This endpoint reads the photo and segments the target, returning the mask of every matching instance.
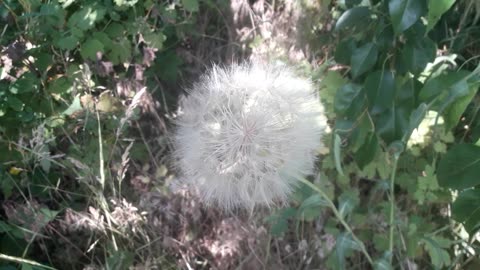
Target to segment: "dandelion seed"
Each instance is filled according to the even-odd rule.
[[[312,173],[317,151],[322,145],[321,137],[327,127],[323,107],[313,90],[310,81],[298,77],[285,67],[244,64],[225,68],[215,67],[208,72],[190,89],[188,97],[181,99],[175,139],[175,154],[179,162],[179,166],[188,185],[197,188],[203,200],[208,204],[216,204],[225,209],[240,208],[251,208],[257,204],[266,205],[286,201],[297,181],[291,175],[306,175]]]

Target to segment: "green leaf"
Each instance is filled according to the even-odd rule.
[[[191,12],[198,12],[199,10],[199,5],[198,0],[182,0],[182,4],[186,11]]]
[[[77,95],[74,99],[72,103],[63,113],[65,115],[69,116],[75,113],[75,112],[83,110],[82,106],[81,105],[79,95]]]
[[[106,263],[106,269],[124,270],[128,270],[133,263],[135,255],[134,253],[126,251],[122,251],[118,250],[118,251],[113,252],[109,258],[107,258]]]
[[[149,33],[144,36],[144,39],[149,46],[155,48],[159,50],[162,49],[164,41],[166,40],[166,36],[162,33]]]
[[[39,210],[41,213],[43,217],[43,222],[47,223],[54,220],[54,219],[58,214],[61,211],[52,210],[48,208],[44,207]]]
[[[126,62],[130,59],[132,51],[130,41],[126,39],[123,39],[117,42],[112,42],[111,49],[111,50],[108,54],[108,58],[115,64],[121,64]]]
[[[358,5],[363,1],[361,0],[345,0],[345,5],[350,8],[351,7]]]
[[[312,221],[319,217],[321,213],[321,208],[323,207],[327,207],[329,206],[328,202],[324,199],[318,194],[313,194],[305,200],[302,203],[299,208],[299,212],[298,214],[307,221]]]
[[[456,87],[466,87],[460,90],[467,90],[468,93],[457,98],[452,103],[452,104],[447,107],[443,113],[444,118],[445,122],[445,126],[446,130],[452,129],[459,121],[461,117],[472,100],[475,96],[477,92],[477,86],[468,85],[460,84]]]
[[[336,253],[336,256],[341,269],[345,269],[345,259],[349,251],[354,250],[361,251],[362,247],[360,243],[356,242],[349,233],[342,233],[337,236],[336,241],[335,249]]]
[[[464,224],[465,228],[472,237],[476,231],[480,228],[480,189],[470,189],[464,191],[459,194],[457,198],[452,205],[452,216],[455,220]]]
[[[369,8],[367,7],[362,6],[360,7],[355,7],[348,10],[343,13],[337,21],[335,27],[335,31],[339,31],[348,28],[354,27],[364,23],[370,19],[370,17],[371,13]]]
[[[425,10],[425,4],[424,0],[390,0],[388,5],[389,9],[389,13],[392,20],[394,30],[397,35],[401,33],[410,27],[421,17]]]
[[[380,114],[375,116],[373,119],[376,129],[378,135],[388,144],[392,143],[394,141],[402,139],[406,130],[408,130],[409,122],[409,118],[411,114],[411,109],[408,107],[398,106],[395,103],[393,107]]]
[[[351,73],[354,78],[356,78],[366,72],[370,70],[376,63],[378,54],[378,50],[374,43],[367,43],[361,47],[354,50],[351,59]]]
[[[26,73],[19,79],[10,85],[9,90],[12,94],[18,94],[32,92],[38,91],[39,86],[40,82],[38,78],[34,75],[34,73],[30,72]]]
[[[419,96],[420,101],[428,103],[434,99],[446,98],[449,92],[462,92],[460,86],[465,86],[464,82],[467,77],[470,73],[465,71],[460,71],[456,72],[452,72],[435,77],[428,80],[420,91]],[[465,95],[468,94],[468,88],[463,90]],[[451,89],[455,86],[456,89]]]
[[[104,51],[104,46],[99,40],[92,38],[91,38],[81,45],[80,52],[81,55],[84,59],[95,60],[97,59],[97,53],[99,52],[103,53]]]
[[[353,52],[356,48],[355,40],[353,38],[349,38],[341,41],[337,46],[335,50],[335,59],[338,63],[346,65],[349,65]]]
[[[369,163],[373,161],[375,157],[378,150],[379,142],[378,143],[378,138],[375,133],[372,133],[372,134],[359,149],[355,153],[354,157],[357,164],[362,171]]]
[[[72,86],[72,82],[65,77],[63,76],[61,77],[60,77],[49,83],[51,84],[47,87],[47,88],[50,93],[60,94],[68,92]]]
[[[270,229],[270,233],[275,236],[279,236],[286,232],[288,229],[288,220],[291,218],[296,216],[297,212],[298,211],[294,208],[288,207],[290,208],[279,209],[281,210],[276,211],[276,213],[266,218],[266,223],[267,221],[271,225]]]
[[[388,260],[387,260],[383,258],[376,260],[374,263],[374,270],[391,270],[393,269]]]
[[[318,82],[320,85],[320,96],[325,106],[327,113],[334,112],[333,108],[335,96],[339,88],[344,85],[347,81],[339,72],[335,71],[328,71],[325,75],[322,71],[318,76],[323,78]]]
[[[105,33],[111,38],[113,39],[114,38],[123,37],[124,35],[125,30],[122,24],[115,22],[113,23],[112,23],[105,29]]]
[[[59,39],[59,40],[55,42],[55,45],[59,48],[65,50],[71,50],[75,49],[77,45],[79,40],[78,39],[76,36],[70,35],[72,36],[67,36]]]
[[[431,260],[432,264],[437,268],[439,269],[441,268],[450,266],[451,262],[450,256],[448,252],[439,245],[439,243],[436,238],[424,237],[421,241],[425,244],[425,248],[428,253],[429,253]]]
[[[24,107],[24,103],[19,99],[12,95],[7,95],[9,96],[6,96],[4,100],[5,100],[9,107],[18,112],[19,112],[23,111]]]
[[[460,190],[476,186],[480,184],[480,178],[477,176],[480,171],[480,147],[470,144],[459,144],[452,147],[442,159],[439,164],[437,170],[438,183],[442,186]]]
[[[436,24],[439,20],[443,14],[451,8],[455,2],[455,0],[428,0],[428,9],[427,22],[428,20],[427,32],[429,32]]]
[[[366,94],[368,101],[368,106],[372,114],[378,114],[383,112],[389,108],[393,106],[395,95],[395,84],[393,72],[389,71],[376,71],[367,76],[364,88],[365,88]]]
[[[351,83],[350,83],[343,85],[336,93],[334,103],[334,109],[336,113],[341,114],[345,114],[352,105],[353,102],[357,96],[361,93],[362,87],[359,85]]]
[[[359,205],[360,200],[357,194],[351,191],[346,191],[340,195],[338,199],[339,201],[338,210],[341,216],[345,218],[348,214],[352,213],[353,209]]]
[[[406,144],[410,138],[410,137],[412,133],[420,124],[423,120],[427,112],[428,107],[425,103],[421,103],[418,108],[415,109],[410,116],[409,121],[408,128],[405,132],[404,137],[403,135],[402,141]]]
[[[90,4],[85,6],[81,9],[72,14],[69,19],[67,24],[69,28],[77,28],[83,31],[88,30],[94,27],[95,23],[103,19],[105,15],[106,11],[105,7],[104,7],[98,3],[94,4]]]
[[[434,61],[436,54],[436,46],[434,42],[427,37],[423,38],[418,38],[411,41],[407,42],[401,54],[401,58],[406,68],[411,72],[416,75],[422,72],[425,68],[427,64]]]

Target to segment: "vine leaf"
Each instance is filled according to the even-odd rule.
[[[472,144],[459,144],[452,147],[443,158],[440,162],[437,171],[438,180],[440,185],[446,187],[461,190],[473,187],[480,184],[480,180],[478,177],[478,172],[480,172],[480,147]]]
[[[377,60],[378,54],[378,49],[374,43],[368,43],[354,50],[351,59],[351,72],[353,77],[356,78],[361,75],[370,70],[375,64]]]
[[[398,35],[409,28],[420,18],[426,9],[424,0],[390,0],[389,3],[389,11],[392,21],[395,33]]]

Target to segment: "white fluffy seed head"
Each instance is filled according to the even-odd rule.
[[[257,204],[266,205],[286,201],[297,181],[291,175],[306,175],[312,173],[317,151],[322,145],[321,137],[327,127],[323,108],[309,81],[296,76],[284,66],[265,66],[257,64],[242,64],[226,68],[214,67],[201,78],[189,91],[189,95],[181,100],[175,138],[175,154],[187,184],[198,189],[203,200],[208,204],[216,204],[224,209],[241,208],[251,208]]]

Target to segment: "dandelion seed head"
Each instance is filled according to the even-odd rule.
[[[175,154],[187,184],[197,188],[204,201],[208,204],[215,204],[225,209],[240,208],[250,208],[258,204],[269,205],[279,202],[285,202],[297,182],[292,175],[306,175],[312,173],[317,151],[322,145],[321,138],[326,126],[323,108],[309,81],[298,77],[286,67],[278,66],[266,66],[255,64],[242,64],[226,68],[214,67],[203,76],[189,91],[189,95],[180,101],[180,108],[175,136]]]

